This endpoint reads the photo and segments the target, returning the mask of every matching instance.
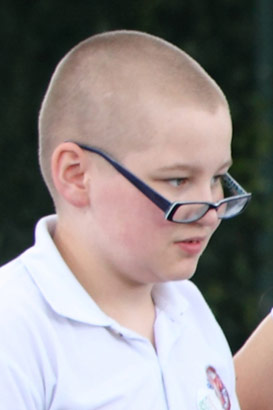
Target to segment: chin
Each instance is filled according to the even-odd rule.
[[[180,280],[186,280],[191,279],[194,275],[196,271],[197,267],[197,262],[189,266],[186,267],[184,263],[181,268],[176,270],[176,272],[172,272],[174,273],[169,275],[174,277],[169,280],[177,281]]]

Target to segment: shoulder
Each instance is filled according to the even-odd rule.
[[[12,309],[20,306],[23,301],[29,304],[33,299],[34,295],[37,294],[37,290],[29,274],[27,269],[22,260],[22,256],[20,256],[5,265],[0,268],[0,316],[2,316],[1,314],[6,305],[9,307],[9,310],[14,310]]]
[[[22,262],[20,257],[18,257],[0,268],[0,319],[3,318],[4,312],[8,315],[14,309],[18,309],[21,301],[23,300],[27,301],[31,300],[31,295],[34,291],[34,287],[32,282]]]
[[[43,395],[44,381],[39,371],[43,360],[48,368],[54,361],[52,356],[49,361],[47,349],[50,351],[50,345],[47,346],[48,342],[47,332],[39,333],[45,318],[43,302],[36,287],[22,262],[20,256],[18,258],[4,266],[0,270],[0,365],[1,369],[0,376],[0,390],[1,400],[5,408],[15,408],[29,409],[40,408],[41,404],[37,405]]]
[[[9,355],[19,362],[26,360],[33,361],[34,366],[37,359],[38,351],[50,352],[50,336],[52,333],[52,311],[28,271],[27,267],[23,262],[23,256],[19,257],[0,268],[0,350],[7,358]]]

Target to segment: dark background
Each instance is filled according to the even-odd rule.
[[[0,264],[4,263],[32,244],[34,224],[38,218],[53,211],[52,203],[40,176],[37,160],[37,116],[42,98],[53,70],[62,56],[78,42],[91,35],[102,31],[122,28],[142,30],[160,36],[182,48],[198,61],[220,85],[229,100],[234,124],[233,158],[235,162],[232,168],[232,173],[246,189],[254,193],[251,205],[242,216],[223,223],[214,237],[208,250],[202,258],[194,280],[201,288],[226,334],[232,348],[235,352],[256,325],[269,311],[273,303],[273,140],[272,134],[273,112],[273,81],[272,76],[273,56],[273,0],[142,0],[138,1],[108,0],[11,0],[1,0],[0,28],[1,117],[0,160],[1,185],[0,218]]]

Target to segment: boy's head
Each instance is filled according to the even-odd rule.
[[[100,156],[80,149],[76,144],[67,141],[81,142],[104,150],[162,195],[172,201],[215,201],[219,199],[219,175],[226,174],[231,162],[231,121],[227,102],[221,90],[203,69],[185,53],[161,39],[139,32],[117,31],[94,36],[79,44],[61,61],[54,74],[42,105],[39,122],[40,142],[40,162],[43,175],[52,195],[67,232],[73,232],[73,240],[84,257],[96,269],[126,273],[127,280],[145,283],[190,277],[194,273],[198,259],[219,223],[215,210],[210,211],[200,220],[192,224],[182,225],[164,220],[164,214]]]
[[[55,191],[51,173],[51,156],[57,145],[66,140],[84,141],[109,151],[119,159],[129,151],[142,150],[156,142],[157,124],[153,122],[153,114],[161,107],[176,106],[182,108],[194,107],[213,113],[220,106],[229,109],[223,93],[217,85],[201,67],[190,57],[178,48],[163,40],[148,34],[132,31],[116,31],[93,36],[78,45],[67,54],[57,67],[49,86],[41,108],[39,123],[40,149],[40,162],[43,176],[53,196]]]

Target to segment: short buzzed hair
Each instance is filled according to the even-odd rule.
[[[148,128],[145,123],[145,103],[158,104],[164,102],[186,106],[195,106],[213,112],[221,105],[228,107],[224,94],[215,82],[197,62],[177,47],[157,37],[142,32],[121,30],[95,35],[80,43],[63,58],[54,72],[40,110],[39,123],[39,155],[41,170],[49,190],[54,198],[54,189],[51,173],[51,156],[57,145],[67,140],[89,143],[110,152],[117,157],[132,149],[140,149],[152,143],[152,135],[146,135]]]

